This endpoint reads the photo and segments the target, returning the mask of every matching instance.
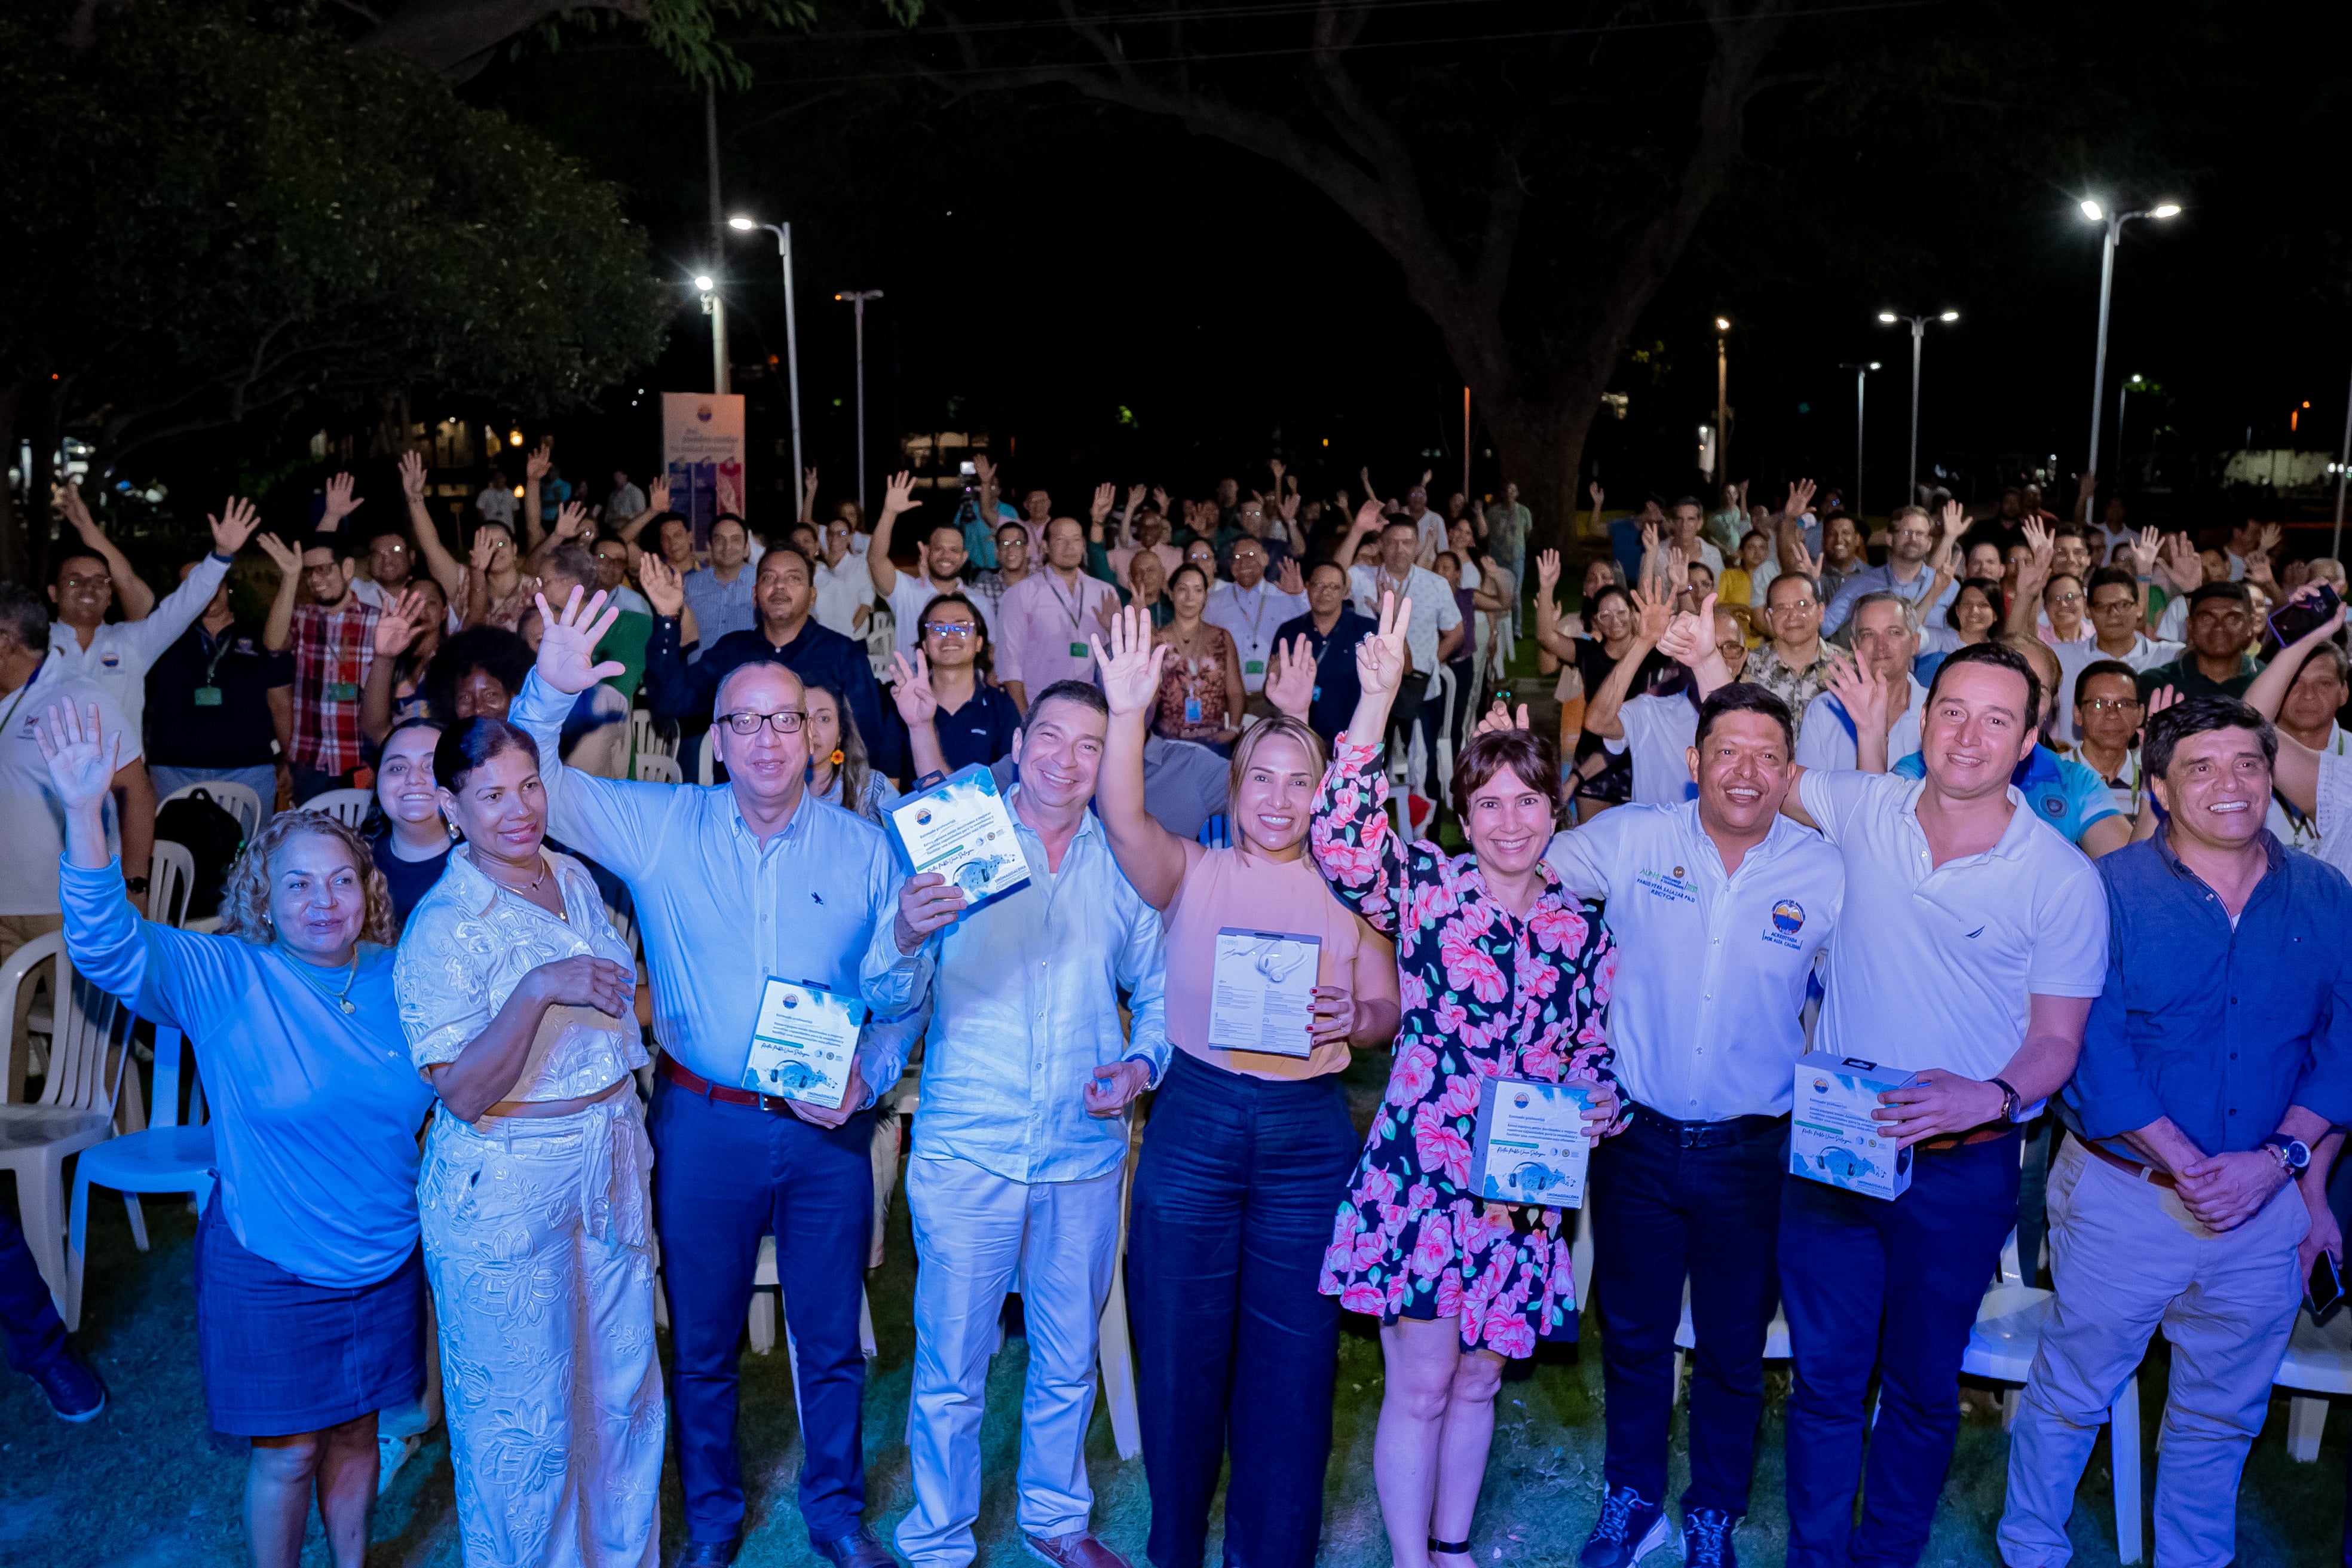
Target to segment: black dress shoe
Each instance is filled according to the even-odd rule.
[[[813,1547],[835,1568],[900,1568],[899,1560],[866,1528],[861,1528],[853,1533],[830,1540],[820,1541],[812,1537]]]
[[[681,1555],[676,1559],[675,1568],[725,1568],[733,1563],[740,1549],[740,1537],[720,1542],[689,1542]]]

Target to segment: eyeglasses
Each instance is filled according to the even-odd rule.
[[[2132,596],[2121,599],[2092,600],[2090,606],[2094,613],[2105,611],[2111,612],[2130,610],[2135,607],[2137,602]]]
[[[937,637],[944,641],[964,640],[974,635],[977,628],[969,623],[925,623],[921,628],[926,634]]]
[[[733,712],[723,716],[730,731],[738,735],[748,736],[756,733],[764,723],[780,735],[792,735],[802,731],[806,716],[800,710],[786,710],[766,714],[747,710]]]
[[[2085,711],[2093,713],[2121,713],[2140,709],[2143,704],[2136,699],[2120,699],[2107,698],[2085,700],[2079,704]]]
[[[103,574],[89,575],[84,574],[68,574],[58,579],[58,587],[69,592],[106,585],[110,582],[110,576]]]
[[[1810,597],[1805,597],[1795,600],[1780,602],[1768,606],[1770,613],[1786,612],[1804,613],[1818,610],[1821,606],[1817,601]]]
[[[1745,651],[1746,646],[1744,638],[1734,637],[1717,643],[1716,647],[1718,654],[1728,659]]]
[[[407,547],[404,543],[393,542],[373,546],[372,554],[378,556],[400,556],[407,553]]]
[[[2076,605],[2082,602],[2082,595],[2078,592],[2062,594],[2051,596],[2049,603],[2060,605]]]

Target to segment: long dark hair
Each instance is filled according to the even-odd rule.
[[[979,642],[974,658],[974,670],[984,679],[992,675],[992,647],[990,642],[987,621],[971,600],[961,593],[947,593],[935,595],[923,607],[917,619],[916,635],[917,647],[920,646],[923,627],[937,610],[943,606],[960,607],[971,616]]]
[[[840,686],[831,681],[817,680],[805,683],[803,695],[821,692],[830,697],[836,710],[841,760],[835,770],[842,807],[855,815],[866,816],[868,782],[872,773],[867,747],[857,726],[854,713]],[[813,752],[806,768],[813,776],[818,762]]]

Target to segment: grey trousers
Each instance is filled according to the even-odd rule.
[[[2005,1510],[1997,1534],[2002,1558],[2012,1568],[2063,1568],[2073,1553],[2065,1530],[2079,1480],[2110,1404],[2140,1363],[2151,1334],[2160,1327],[2173,1349],[2154,1500],[2154,1568],[2221,1568],[2234,1557],[2236,1497],[2246,1453],[2263,1422],[2273,1378],[2303,1295],[2296,1250],[2310,1223],[2300,1192],[2290,1183],[2239,1228],[2217,1235],[2192,1219],[2172,1191],[2144,1183],[2093,1157],[2070,1135],[2048,1178],[2050,1239],[2056,1291],[2011,1432]]]

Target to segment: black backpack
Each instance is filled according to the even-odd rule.
[[[155,838],[174,842],[187,848],[194,863],[193,879],[184,920],[206,919],[217,913],[227,873],[243,847],[244,837],[237,817],[199,786],[189,794],[169,801],[157,814]]]

